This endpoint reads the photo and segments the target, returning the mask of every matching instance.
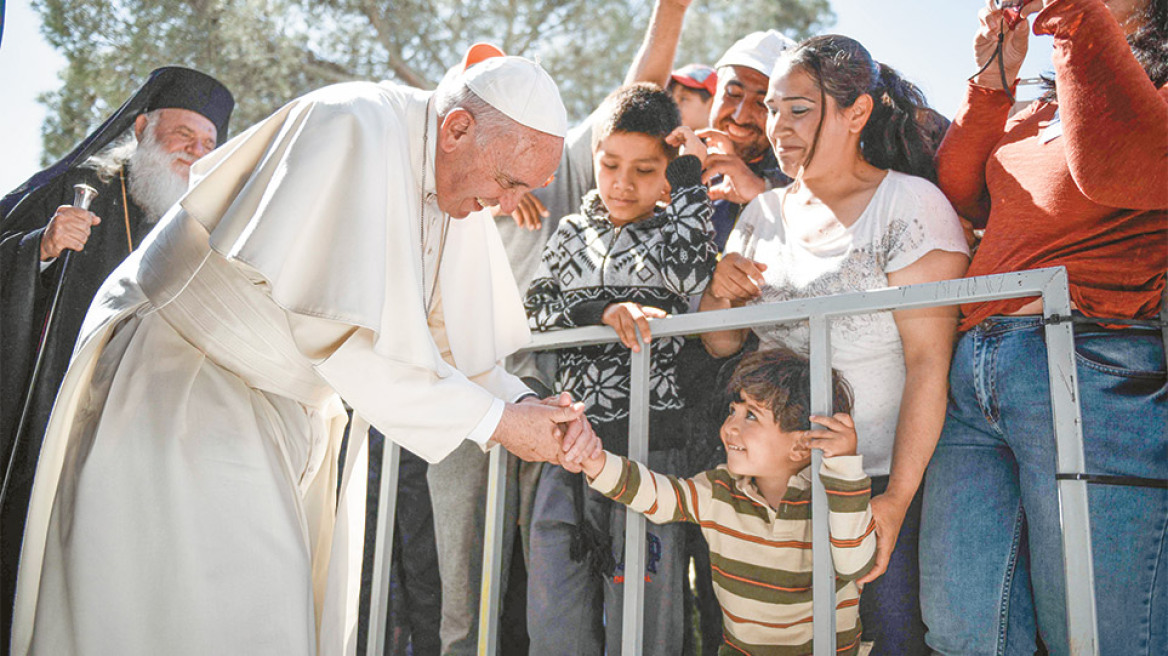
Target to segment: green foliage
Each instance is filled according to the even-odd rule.
[[[622,79],[642,39],[652,8],[651,0],[351,0],[33,0],[43,19],[45,38],[67,58],[59,88],[41,96],[49,114],[42,128],[45,161],[52,161],[71,148],[133,91],[153,68],[182,64],[209,73],[224,82],[233,92],[238,104],[232,122],[235,133],[266,116],[289,100],[319,86],[342,81],[388,79],[431,89],[472,42],[489,40],[509,52],[539,59],[559,84],[571,117],[578,119],[588,114]],[[712,62],[739,37],[753,30],[776,27],[796,39],[814,33],[833,20],[827,0],[711,0],[691,6],[676,63]]]

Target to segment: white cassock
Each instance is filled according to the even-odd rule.
[[[450,223],[442,265],[436,266],[442,221],[432,194],[436,119],[427,92],[388,84],[352,83],[322,89],[289,104],[195,165],[192,189],[153,232],[149,242],[110,276],[91,308],[51,418],[38,467],[20,567],[12,644],[14,654],[270,654],[284,656],[353,652],[364,515],[364,435],[348,448],[344,489],[337,509],[338,455],[345,419],[341,398],[388,437],[430,461],[438,461],[469,437],[482,443],[493,431],[507,401],[527,391],[498,364],[529,340],[524,312],[492,219],[483,212]],[[427,211],[427,244],[420,243],[423,203]],[[424,302],[440,289],[429,317]]]

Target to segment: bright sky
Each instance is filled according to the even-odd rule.
[[[865,45],[875,58],[893,67],[922,87],[933,106],[951,118],[959,106],[966,77],[973,72],[971,46],[977,12],[983,0],[946,0],[937,3],[920,0],[830,0],[838,21],[831,31],[851,36]],[[0,162],[0,196],[40,169],[40,128],[46,112],[35,97],[58,86],[57,74],[65,62],[41,37],[39,16],[29,7],[29,0],[8,0],[0,49],[0,89],[4,89],[0,103],[0,124],[6,127],[5,147]],[[1031,38],[1030,53],[1022,70],[1022,77],[1033,77],[1050,68],[1050,37]]]

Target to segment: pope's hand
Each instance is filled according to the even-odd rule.
[[[493,434],[493,439],[509,451],[525,461],[546,462],[560,464],[565,455],[564,448],[564,435],[574,433],[571,426],[584,414],[584,405],[580,403],[570,403],[566,404],[541,402],[508,404]]]
[[[82,251],[87,241],[92,227],[100,223],[100,219],[93,213],[74,206],[65,205],[58,207],[54,215],[49,221],[41,237],[40,250],[40,261],[51,260],[59,256],[63,250]]]

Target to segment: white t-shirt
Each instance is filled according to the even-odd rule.
[[[789,233],[780,207],[784,189],[774,189],[759,196],[746,207],[728,241],[725,252],[735,252],[768,265],[761,297],[751,303],[775,302],[888,287],[887,274],[904,268],[934,249],[969,254],[958,216],[940,190],[927,180],[890,170],[861,215],[851,227],[831,231],[812,243]],[[888,475],[906,371],[902,343],[891,311],[851,316],[831,320],[832,365],[849,381],[855,396],[854,412],[861,453],[869,476]],[[806,321],[754,328],[763,348],[781,345],[807,353],[809,337]]]

